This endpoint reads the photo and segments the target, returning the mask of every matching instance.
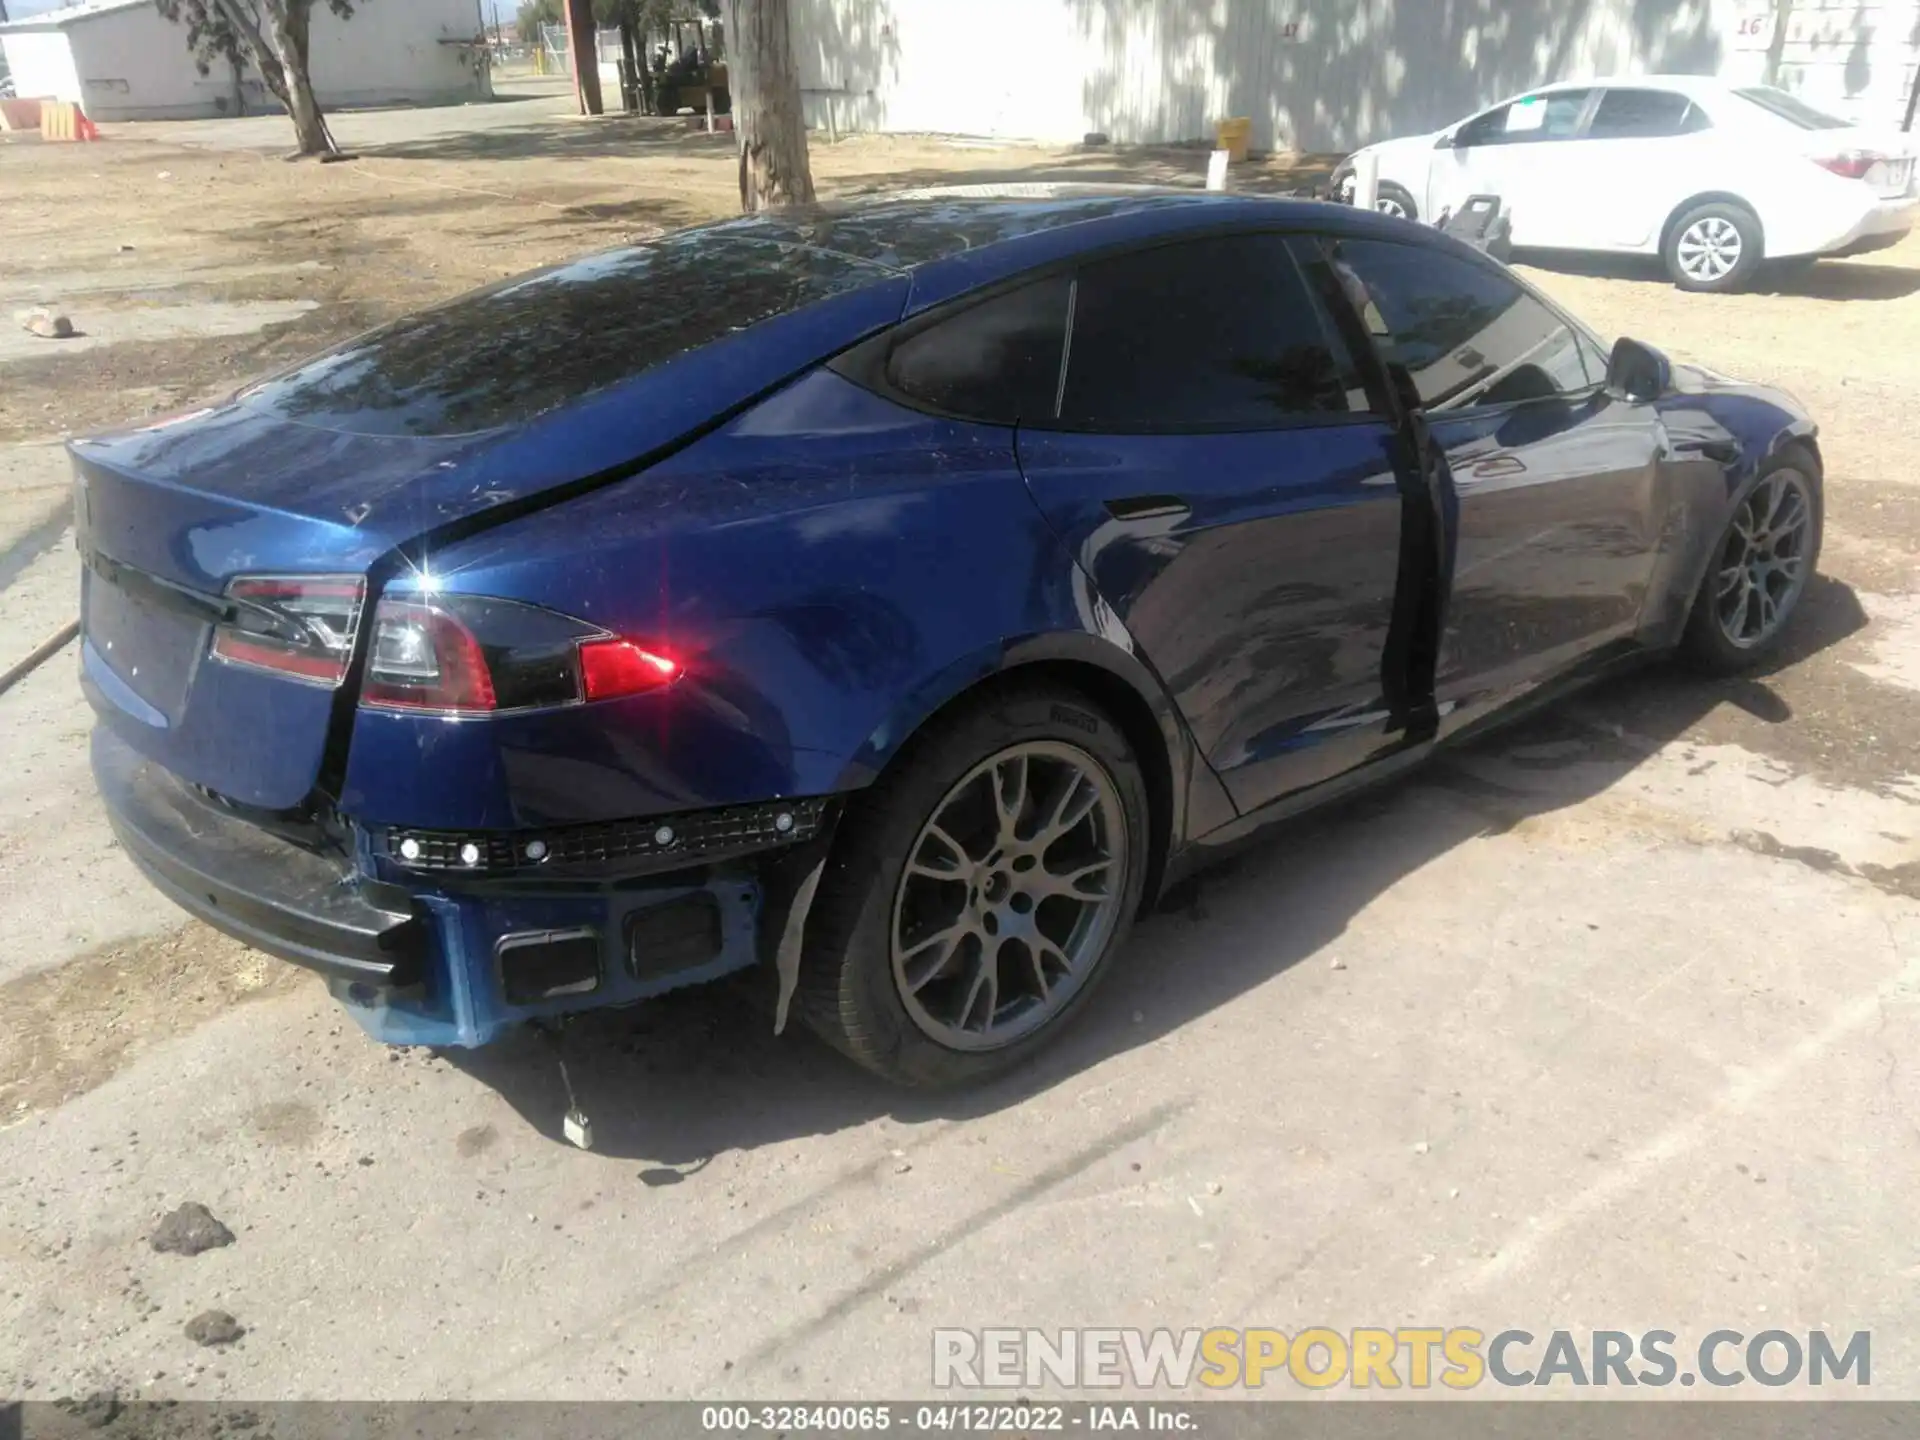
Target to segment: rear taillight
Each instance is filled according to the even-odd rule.
[[[428,598],[383,598],[376,607],[368,666],[360,703],[371,708],[472,715],[561,706],[640,693],[672,683],[680,674],[680,665],[670,657],[608,633],[596,626],[527,604],[479,597],[445,595]]]
[[[1886,157],[1877,153],[1861,151],[1849,151],[1835,155],[1815,158],[1815,163],[1834,174],[1851,179],[1863,179],[1874,166]]]
[[[474,633],[448,610],[425,603],[384,599],[376,609],[373,645],[362,700],[363,704],[391,708],[489,712],[499,705],[486,655]],[[562,692],[554,697],[556,704],[571,698]]]
[[[234,579],[224,592],[229,614],[215,628],[210,652],[219,660],[330,687],[339,686],[346,673],[364,597],[364,582],[357,576],[253,576]]]
[[[671,659],[622,639],[609,638],[583,642],[578,649],[584,699],[594,700],[636,693],[666,684],[677,678],[678,664]]]

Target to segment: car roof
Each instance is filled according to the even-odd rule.
[[[1650,75],[1611,75],[1556,82],[1522,93],[1527,94],[1550,93],[1599,88],[1627,88],[1670,91],[1689,95],[1726,94],[1736,89],[1733,84],[1719,77],[1675,74],[1654,74]]]
[[[903,273],[1031,235],[1102,222],[1118,222],[1117,228],[1134,229],[1127,221],[1147,221],[1183,213],[1223,222],[1252,205],[1271,207],[1277,200],[1169,186],[1026,183],[908,190],[870,199],[786,208],[703,227],[711,236],[757,240],[815,248]]]
[[[1086,252],[1195,231],[1253,226],[1381,233],[1383,237],[1447,245],[1449,237],[1366,211],[1313,199],[1169,187],[1031,183],[909,191],[866,201],[785,209],[706,227],[706,232],[824,251],[912,279],[905,315]]]

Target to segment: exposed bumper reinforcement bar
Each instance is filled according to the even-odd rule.
[[[429,937],[425,923],[402,891],[362,880],[346,860],[307,849],[223,809],[140,755],[102,726],[94,728],[91,749],[92,768],[114,830],[125,849],[156,887],[189,913],[256,949],[332,977],[384,987],[405,987],[420,980]]]

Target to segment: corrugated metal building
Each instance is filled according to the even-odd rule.
[[[161,17],[152,0],[94,0],[0,26],[0,40],[20,97],[76,101],[94,121],[208,117],[273,110],[277,106],[251,67],[239,74],[217,64],[210,75],[200,75],[187,46],[186,29]],[[475,0],[380,0],[358,7],[352,21],[342,21],[323,4],[313,7],[310,34],[310,74],[323,107],[404,103],[455,103],[491,95]]]
[[[1760,79],[1776,41],[1776,0],[795,0],[794,32],[811,124],[820,127],[949,133],[1070,142],[1099,131],[1122,143],[1173,142],[1207,137],[1220,117],[1249,116],[1256,148],[1341,152],[1380,138],[1432,130],[1537,83],[1605,74],[1667,71]],[[1781,84],[1849,117],[1899,124],[1920,52],[1920,0],[1793,0],[1777,63]]]

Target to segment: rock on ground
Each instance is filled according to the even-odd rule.
[[[232,1244],[235,1237],[229,1229],[198,1202],[186,1202],[163,1218],[149,1240],[155,1251],[193,1256],[208,1250]]]
[[[247,1332],[230,1313],[219,1310],[208,1310],[197,1315],[186,1324],[185,1332],[190,1339],[203,1346],[222,1346],[238,1340]]]

